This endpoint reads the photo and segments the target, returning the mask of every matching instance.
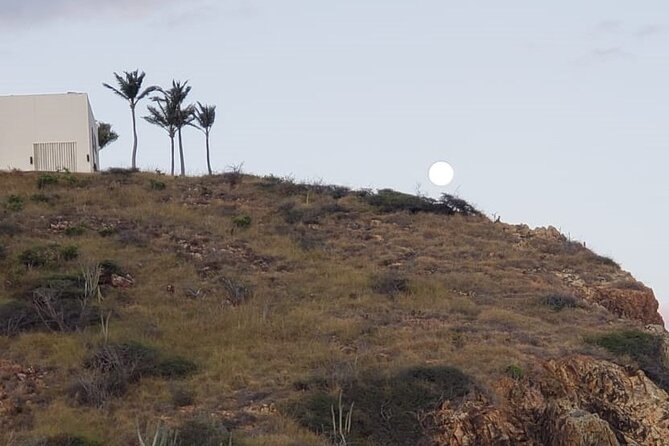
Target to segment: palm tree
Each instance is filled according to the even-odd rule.
[[[102,149],[111,143],[117,140],[119,136],[112,128],[111,124],[103,122],[98,122],[98,144],[100,149]]]
[[[150,86],[142,90],[142,84],[145,76],[144,72],[139,73],[139,69],[131,72],[124,72],[124,77],[114,72],[118,88],[103,82],[103,86],[111,90],[116,94],[126,100],[129,104],[131,109],[133,129],[133,137],[132,168],[136,170],[137,137],[135,109],[138,102],[148,96],[148,95],[159,88],[155,86]]]
[[[212,175],[212,170],[210,160],[210,147],[209,142],[210,132],[215,120],[216,114],[215,112],[216,106],[210,105],[203,105],[202,103],[198,102],[194,112],[194,118],[197,124],[195,126],[205,133],[206,141],[206,155],[208,171],[209,175]]]
[[[143,118],[150,123],[158,126],[166,130],[170,138],[171,146],[171,175],[174,176],[175,159],[174,154],[174,147],[175,149],[174,139],[177,130],[176,123],[176,115],[174,106],[168,97],[161,101],[161,98],[154,98],[154,101],[157,103],[158,107],[147,106],[150,115]]]
[[[168,90],[163,92],[163,97],[155,99],[166,106],[172,107],[174,115],[174,122],[177,132],[179,146],[181,174],[183,177],[185,174],[185,165],[183,148],[182,131],[183,127],[191,124],[193,120],[194,106],[190,105],[184,106],[185,99],[191,91],[191,87],[187,85],[188,81],[182,82],[173,80],[172,87]]]

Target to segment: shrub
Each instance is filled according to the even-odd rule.
[[[214,446],[227,445],[229,441],[229,434],[226,428],[222,424],[202,418],[196,418],[184,422],[178,429],[179,434],[177,441],[177,445],[182,446],[190,446],[194,445],[203,446]]]
[[[58,184],[59,180],[59,179],[58,175],[45,173],[40,175],[37,180],[37,185],[38,189],[42,189],[48,186]]]
[[[345,396],[342,406],[347,408],[354,402],[350,440],[352,444],[368,444],[392,446],[414,445],[424,438],[425,433],[417,415],[434,410],[442,402],[466,395],[473,387],[471,379],[455,368],[444,366],[411,368],[390,376],[383,371],[368,371],[351,381],[337,384]],[[301,399],[289,405],[286,411],[304,426],[318,433],[332,433],[332,408],[338,406],[339,389],[325,389],[321,388],[306,392]]]
[[[371,279],[371,288],[375,293],[382,294],[392,297],[394,297],[399,294],[410,292],[409,282],[407,278],[397,273],[388,272],[382,274],[373,276]]]
[[[113,235],[117,233],[117,228],[116,228],[112,226],[104,226],[98,231],[99,235],[103,237],[107,237]]]
[[[19,260],[24,266],[29,267],[41,267],[46,265],[56,260],[53,250],[43,247],[37,247],[24,250],[19,256]]]
[[[182,378],[191,375],[197,370],[197,366],[192,361],[179,357],[173,357],[162,360],[156,367],[156,375],[167,378]]]
[[[0,261],[5,260],[7,256],[7,251],[5,246],[4,245],[0,245]]]
[[[127,391],[129,386],[144,377],[154,376],[168,378],[180,378],[196,372],[195,364],[183,358],[175,356],[162,357],[157,349],[135,342],[129,342],[120,344],[104,344],[91,354],[84,362],[85,373],[79,376],[70,387],[69,393],[78,403],[100,407],[110,398],[124,395]]]
[[[53,197],[40,193],[36,193],[38,194],[32,194],[29,199],[33,202],[38,203],[50,203],[53,201]]]
[[[232,220],[233,225],[238,228],[244,229],[250,227],[252,220],[250,216],[248,215],[241,215],[234,217]]]
[[[112,167],[102,172],[102,174],[111,175],[128,176],[133,174],[139,172],[139,169],[135,168],[124,168]]]
[[[575,308],[579,306],[579,299],[571,295],[557,294],[551,294],[546,296],[541,299],[541,302],[555,311],[560,311],[566,308]]]
[[[244,174],[243,173],[243,163],[235,166],[229,166],[227,171],[222,176],[224,182],[228,185],[231,190],[235,188],[242,183]]]
[[[60,249],[60,256],[61,256],[63,260],[68,261],[75,259],[79,256],[78,247],[75,245],[68,245],[61,248]]]
[[[21,233],[21,229],[16,223],[8,221],[0,221],[0,235],[12,237]]]
[[[292,224],[320,224],[321,219],[328,215],[336,213],[346,212],[346,209],[336,203],[321,205],[315,204],[307,206],[299,205],[293,200],[285,202],[279,206],[279,212],[287,223]]]
[[[153,179],[150,179],[150,186],[151,190],[162,190],[166,189],[166,184],[162,181],[157,180]]]
[[[81,225],[76,225],[78,226],[70,226],[65,229],[64,234],[71,237],[77,236],[80,236],[84,234],[86,229],[85,227]]]
[[[78,248],[74,245],[69,245],[62,247],[56,244],[45,246],[38,246],[24,250],[19,256],[20,263],[29,268],[49,266],[55,265],[63,261],[69,261],[78,257]]]
[[[251,286],[234,279],[221,276],[220,281],[228,296],[227,301],[234,306],[240,305],[253,296],[253,290]]]
[[[172,385],[170,388],[171,400],[175,407],[181,407],[190,406],[194,404],[195,398],[193,391],[189,388],[183,385]]]
[[[399,192],[389,189],[381,189],[376,194],[367,192],[359,196],[373,206],[377,207],[381,212],[397,212],[406,211],[412,213],[424,212],[449,215],[459,214],[469,216],[480,215],[479,211],[464,200],[448,194],[443,194],[439,200],[432,199],[427,197],[417,196]]]
[[[69,434],[60,434],[44,439],[38,440],[28,443],[29,446],[101,446],[103,444],[86,438]]]
[[[521,380],[524,376],[524,371],[520,366],[513,364],[509,365],[506,369],[506,374],[511,378],[515,380]]]
[[[9,301],[0,307],[0,333],[11,336],[27,331],[48,330],[52,331],[67,332],[78,330],[99,322],[99,309],[91,300],[92,296],[86,293],[83,277],[75,276],[54,276],[42,280],[24,299]]]
[[[636,330],[621,330],[598,336],[587,339],[588,342],[599,346],[607,350],[618,357],[628,357],[634,360],[643,371],[657,384],[666,390],[669,390],[669,368],[662,361],[664,344],[662,338],[656,335]]]
[[[24,200],[21,196],[17,195],[10,195],[7,199],[4,205],[6,209],[10,211],[17,212],[22,210],[24,206]]]

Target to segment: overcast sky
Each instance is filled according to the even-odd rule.
[[[193,99],[218,105],[218,121],[212,137],[212,162],[217,171],[243,162],[246,171],[261,174],[293,175],[298,179],[316,179],[358,187],[387,187],[437,196],[440,192],[456,193],[508,222],[555,226],[604,255],[610,256],[655,290],[669,319],[669,276],[666,265],[669,180],[665,170],[669,160],[669,4],[659,0],[634,2],[605,0],[548,2],[483,0],[475,2],[443,0],[192,0],[188,2],[149,0],[0,0],[0,94],[46,93],[72,91],[88,92],[97,118],[112,123],[122,137],[103,151],[102,167],[129,165],[132,141],[128,106],[100,85],[113,80],[112,72],[139,68],[147,72],[147,84],[167,85],[172,79],[190,80]],[[139,165],[143,168],[169,169],[169,141],[163,132],[140,121]],[[184,134],[188,169],[195,174],[205,171],[203,136],[190,129]],[[425,175],[431,162],[442,159],[452,163],[457,173],[454,183],[444,190],[430,185]]]

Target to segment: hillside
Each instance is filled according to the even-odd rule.
[[[177,445],[619,445],[663,445],[669,436],[669,346],[653,293],[610,259],[596,254],[551,228],[534,229],[491,221],[463,201],[450,196],[439,202],[391,192],[350,191],[342,187],[297,184],[287,179],[229,174],[198,178],[173,178],[161,175],[115,171],[97,175],[4,173],[0,181],[0,445],[137,445],[139,429],[145,438],[178,431]]]

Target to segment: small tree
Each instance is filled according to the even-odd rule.
[[[108,123],[102,122],[98,122],[98,140],[99,148],[102,149],[118,139],[119,135],[112,129],[112,125]]]
[[[206,157],[209,176],[212,175],[212,171],[210,159],[210,146],[209,142],[211,129],[215,121],[216,115],[216,106],[212,105],[203,105],[202,103],[198,102],[194,110],[194,119],[196,123],[194,126],[199,129],[205,134],[206,142]]]
[[[133,130],[132,168],[136,169],[137,138],[136,121],[136,115],[135,111],[137,103],[159,88],[155,86],[150,86],[142,90],[142,84],[145,76],[144,72],[139,73],[139,69],[131,72],[124,72],[124,76],[114,73],[117,82],[118,88],[103,82],[103,86],[109,89],[119,96],[128,101],[131,110]]]

